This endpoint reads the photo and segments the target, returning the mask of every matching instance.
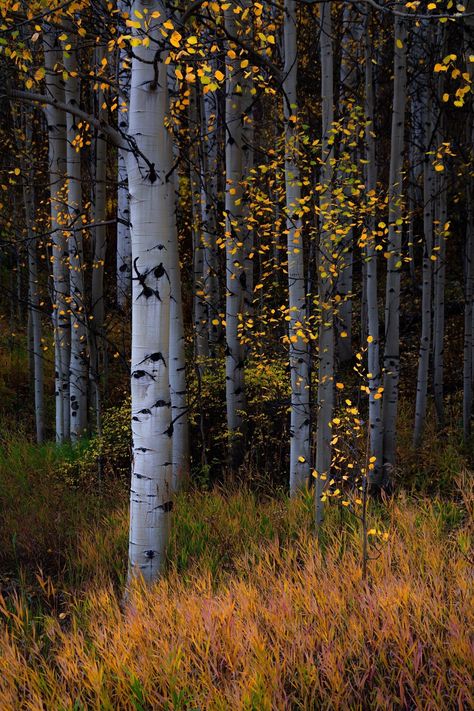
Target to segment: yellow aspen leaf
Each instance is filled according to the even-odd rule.
[[[399,38],[396,39],[396,44],[397,48],[402,49],[404,45],[403,44],[402,40]]]
[[[38,81],[39,81],[44,78],[45,74],[45,68],[43,67],[41,67],[37,69],[34,75],[35,80]]]
[[[172,36],[171,34],[170,41],[171,45],[177,48],[179,47],[182,36],[179,32],[175,31],[173,31]]]
[[[216,70],[214,73],[215,78],[219,81],[221,81],[224,79],[224,75],[221,70]]]
[[[173,30],[174,28],[174,26],[170,19],[168,20],[163,23],[163,27],[166,29]]]

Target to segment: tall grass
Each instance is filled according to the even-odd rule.
[[[357,525],[331,508],[326,522],[324,545],[317,544],[311,529],[311,502],[307,499],[290,502],[283,498],[259,500],[248,491],[183,494],[178,500],[168,568],[162,580],[149,590],[137,584],[124,607],[121,602],[127,520],[126,508],[120,504],[111,513],[93,517],[70,548],[62,577],[38,576],[36,606],[24,585],[0,600],[4,620],[0,635],[0,709],[103,710],[192,709],[268,711],[279,709],[466,709],[474,707],[472,634],[474,618],[471,552],[473,503],[472,481],[467,476],[462,483],[463,499],[448,504],[439,499],[398,497],[383,510],[372,512],[372,524],[389,532],[388,541],[372,551],[367,582],[361,580],[360,537]]]

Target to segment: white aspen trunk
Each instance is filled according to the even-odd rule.
[[[69,294],[68,249],[64,231],[64,216],[65,188],[64,179],[66,167],[66,142],[65,138],[66,120],[65,113],[52,105],[46,104],[44,109],[49,133],[49,143],[48,154],[50,178],[51,244],[52,244],[53,282],[52,286],[53,320],[55,351],[55,394],[56,416],[56,442],[61,443],[68,440],[70,431],[69,404],[70,322],[68,299]],[[55,29],[45,32],[43,41],[46,74],[45,78],[47,94],[57,101],[64,102],[64,89],[58,73],[55,68],[61,64],[62,54],[58,46]]]
[[[381,384],[379,328],[378,293],[378,276],[377,253],[375,247],[376,215],[369,217],[368,230],[369,234],[366,250],[366,286],[368,338],[367,349],[369,400],[369,431],[371,456],[375,457],[374,468],[371,473],[371,481],[377,482],[381,479],[382,469],[383,437],[381,414],[381,400],[379,390]],[[365,37],[365,108],[366,128],[365,132],[367,165],[366,169],[367,187],[367,192],[375,194],[377,179],[376,146],[374,118],[375,114],[375,108],[372,59],[373,51],[370,23],[371,16],[368,11],[366,18]]]
[[[433,389],[435,406],[439,427],[444,427],[445,418],[444,411],[444,347],[445,313],[444,305],[445,295],[445,281],[446,269],[445,265],[446,255],[446,230],[445,226],[447,221],[447,201],[446,186],[444,178],[436,180],[437,185],[436,190],[437,195],[435,212],[436,216],[435,241],[435,250],[436,260],[434,268],[434,293],[433,316]]]
[[[288,263],[289,320],[289,358],[291,377],[290,454],[290,494],[294,495],[308,483],[310,475],[310,355],[307,337],[303,331],[306,319],[306,299],[301,210],[301,185],[298,161],[298,139],[295,124],[298,116],[297,101],[297,76],[298,70],[297,47],[296,0],[285,0],[284,11],[284,70],[283,93],[285,128],[285,166],[286,220]]]
[[[383,480],[380,485],[388,484],[396,461],[396,447],[398,396],[400,369],[399,315],[400,309],[400,288],[402,257],[402,223],[403,171],[404,137],[406,96],[406,41],[407,35],[406,26],[398,15],[395,20],[394,65],[394,80],[392,114],[390,169],[389,174],[389,228],[387,250],[388,256],[387,267],[385,314],[385,339],[382,419],[384,436],[383,459]]]
[[[340,90],[339,111],[341,119],[350,118],[350,111],[356,104],[356,94],[358,86],[358,68],[360,60],[359,51],[363,29],[363,25],[360,19],[357,6],[348,5],[344,5],[343,18],[343,31],[341,42]],[[341,363],[347,362],[352,356],[352,299],[353,277],[353,244],[354,240],[353,229],[349,227],[340,248],[340,264],[337,283],[337,291],[341,298],[336,321],[336,340],[338,357]],[[357,163],[356,148],[349,148],[353,162]],[[352,193],[349,186],[345,191],[348,201]],[[347,222],[348,218],[342,215],[342,220]],[[346,150],[343,140],[341,150]]]
[[[425,134],[424,138],[425,156],[423,169],[424,235],[422,271],[422,324],[418,368],[415,417],[413,441],[414,447],[418,447],[421,443],[426,414],[431,336],[432,308],[432,262],[433,230],[434,178],[434,172],[429,152],[432,145],[433,131],[433,109],[429,103],[425,108]]]
[[[67,197],[69,217],[68,236],[71,324],[71,338],[69,400],[70,433],[72,442],[76,442],[87,432],[87,386],[88,380],[86,354],[86,320],[84,294],[84,274],[82,218],[83,212],[81,177],[81,161],[80,154],[75,148],[74,141],[77,132],[75,115],[68,112],[66,116],[67,128]],[[77,76],[77,58],[74,50],[64,54],[64,65],[69,74],[65,87],[65,100],[67,104],[79,106],[80,102],[79,82]]]
[[[141,573],[146,582],[153,582],[163,569],[168,541],[172,506],[172,428],[169,375],[170,291],[170,271],[169,244],[173,235],[175,215],[172,188],[166,177],[170,170],[171,138],[163,126],[168,107],[167,68],[162,54],[157,64],[158,75],[155,80],[154,62],[156,50],[154,44],[161,36],[159,26],[166,18],[164,3],[150,0],[137,0],[133,3],[132,17],[136,10],[142,17],[144,9],[162,12],[158,21],[152,21],[146,33],[151,37],[150,46],[135,46],[132,66],[129,123],[129,134],[148,161],[129,153],[127,165],[130,195],[133,282],[132,297],[132,341],[131,394],[133,453],[130,511],[129,579]],[[143,37],[142,30],[134,30],[134,36]]]
[[[31,341],[33,364],[34,399],[35,413],[36,439],[39,445],[44,439],[44,390],[43,359],[41,339],[41,313],[39,307],[39,292],[36,235],[34,229],[34,218],[35,212],[32,182],[33,176],[25,164],[22,168],[22,175],[29,175],[23,182],[23,192],[25,207],[25,213],[28,241],[28,306],[32,337]],[[27,127],[26,131],[27,135],[32,131]],[[31,145],[29,140],[27,145]]]
[[[187,388],[186,377],[185,342],[178,235],[176,220],[176,209],[179,192],[179,176],[176,169],[169,178],[170,197],[173,213],[170,225],[168,252],[169,261],[170,299],[169,372],[172,422],[172,492],[178,491],[189,477],[189,434]],[[173,147],[170,139],[168,145],[169,153],[168,157],[169,165],[173,165]],[[173,79],[171,69],[168,69],[168,83]]]
[[[243,428],[243,413],[245,409],[245,387],[244,350],[239,338],[243,315],[244,283],[245,276],[242,225],[242,201],[243,193],[242,184],[243,162],[242,139],[242,99],[240,83],[242,79],[239,59],[232,60],[226,57],[226,146],[225,151],[226,173],[225,204],[226,224],[225,228],[226,248],[226,384],[227,426],[229,434],[229,447],[230,459],[233,465],[238,463],[242,449],[240,438]],[[232,3],[225,13],[226,31],[232,36],[236,36],[238,29],[235,12]]]
[[[126,155],[124,149],[118,148],[117,157],[117,240],[116,263],[116,296],[118,308],[125,309],[129,302],[131,293],[131,254],[129,197],[126,164]],[[119,48],[117,73],[118,77],[118,84],[120,92],[118,104],[118,127],[122,132],[126,132],[128,128],[129,91],[130,77],[130,67],[125,50]],[[129,10],[130,0],[118,0],[117,5],[119,12],[123,13]]]
[[[217,100],[214,92],[207,92],[202,99],[202,131],[200,156],[201,184],[201,219],[203,250],[203,286],[207,309],[209,355],[215,359],[217,345],[220,334],[220,326],[212,321],[218,320],[219,308],[219,287],[218,276],[219,262],[218,258],[216,213],[217,201],[217,176],[218,164],[217,149],[218,145],[217,122]]]
[[[331,428],[334,406],[334,360],[335,354],[334,317],[332,301],[332,279],[330,275],[330,266],[332,262],[333,243],[331,239],[332,231],[332,216],[333,146],[331,137],[334,121],[333,75],[333,52],[332,39],[331,2],[323,2],[321,6],[321,33],[320,38],[321,72],[322,126],[322,153],[320,207],[320,222],[321,226],[319,272],[319,306],[320,310],[319,347],[318,416],[316,452],[315,518],[317,527],[322,523],[324,512],[322,497],[331,470]]]

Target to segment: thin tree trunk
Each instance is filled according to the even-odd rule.
[[[331,2],[323,2],[321,6],[321,30],[320,41],[321,63],[322,133],[322,163],[320,180],[322,188],[320,195],[320,221],[321,227],[319,273],[319,306],[320,310],[319,347],[318,416],[316,452],[315,518],[317,527],[322,523],[324,510],[322,496],[331,470],[331,428],[334,406],[334,360],[335,356],[334,315],[332,301],[332,281],[330,269],[332,261],[333,244],[331,239],[332,227],[333,144],[330,139],[334,121],[332,25],[331,16]]]
[[[444,299],[445,301],[446,248],[447,198],[445,180],[441,178],[436,181],[437,185],[436,190],[437,195],[436,204],[435,252],[436,258],[434,270],[434,296],[433,319],[433,389],[435,406],[439,427],[443,428],[445,423],[444,402],[444,342],[445,320]]]
[[[71,326],[70,383],[69,401],[70,431],[72,443],[77,441],[87,432],[87,386],[88,380],[86,354],[86,319],[84,293],[84,272],[82,219],[83,213],[80,152],[76,150],[74,142],[77,133],[76,120],[72,113],[66,113],[67,129],[67,197],[69,217],[68,242],[69,262]],[[80,96],[76,53],[72,51],[64,54],[64,63],[69,75],[65,87],[65,100],[67,104],[80,105]]]
[[[370,480],[380,480],[382,472],[383,435],[381,415],[381,399],[380,388],[381,384],[379,328],[378,293],[378,272],[376,242],[376,215],[369,218],[366,252],[366,284],[368,339],[367,337],[369,398],[369,422],[370,452],[375,461]],[[372,58],[373,54],[373,45],[370,24],[371,14],[367,11],[365,33],[365,108],[366,128],[365,132],[367,165],[366,172],[368,193],[375,196],[377,184],[377,173],[375,127],[375,107]]]
[[[373,484],[385,486],[389,484],[392,472],[396,462],[396,447],[398,396],[400,371],[400,332],[399,328],[400,312],[400,289],[402,258],[402,215],[404,138],[406,95],[406,41],[407,35],[406,26],[398,15],[395,20],[394,65],[394,75],[389,182],[389,226],[387,250],[388,255],[387,264],[385,313],[385,338],[382,418],[384,435],[383,448],[383,478],[379,483],[374,480]]]
[[[414,447],[418,447],[421,442],[426,415],[431,338],[432,306],[432,262],[433,230],[434,178],[434,173],[429,152],[432,145],[433,131],[433,111],[431,103],[425,107],[425,135],[424,139],[425,155],[423,171],[424,231],[423,257],[422,268],[422,322],[418,369],[414,431],[413,440]]]
[[[298,138],[295,126],[298,119],[297,98],[297,76],[298,70],[297,47],[296,0],[285,0],[284,19],[284,71],[283,94],[285,126],[285,173],[289,308],[289,358],[291,378],[290,455],[290,494],[294,495],[301,488],[308,483],[310,475],[310,360],[308,340],[303,330],[306,318],[306,298],[301,211],[301,185],[298,161]]]
[[[46,104],[44,109],[49,133],[49,155],[52,260],[53,266],[53,277],[52,290],[55,357],[56,442],[61,443],[69,439],[70,429],[69,405],[70,323],[68,299],[69,292],[68,249],[64,231],[63,206],[65,199],[66,142],[65,138],[66,118],[63,111],[50,104]],[[55,71],[55,65],[60,66],[62,54],[59,48],[55,30],[51,29],[44,33],[45,77],[47,94],[59,102],[64,102],[64,90],[59,77]]]
[[[244,350],[239,338],[242,326],[243,305],[245,281],[242,223],[242,199],[243,195],[242,182],[243,162],[242,139],[242,97],[240,91],[241,73],[239,60],[226,58],[226,177],[225,204],[226,224],[225,228],[226,246],[226,385],[227,425],[229,436],[229,451],[231,464],[235,466],[239,463],[243,449],[241,438],[243,432],[245,400]],[[225,12],[226,32],[235,37],[238,31],[236,17],[232,5]]]

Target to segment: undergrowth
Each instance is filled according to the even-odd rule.
[[[117,480],[97,491],[97,480],[80,488],[60,476],[62,459],[78,456],[73,450],[27,445],[19,441],[4,449],[0,473],[5,518],[1,525],[2,570],[9,570],[2,583],[0,642],[0,708],[7,710],[171,709],[260,710],[287,709],[459,709],[473,707],[473,665],[471,632],[474,627],[472,547],[474,497],[471,474],[466,473],[451,500],[400,493],[385,505],[371,505],[370,526],[388,533],[388,541],[371,546],[368,581],[362,581],[359,523],[335,506],[329,507],[322,541],[315,540],[311,497],[290,501],[283,495],[264,498],[245,488],[186,492],[178,496],[167,570],[160,583],[147,590],[136,584],[124,606],[127,519],[126,488]]]

